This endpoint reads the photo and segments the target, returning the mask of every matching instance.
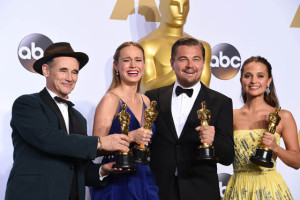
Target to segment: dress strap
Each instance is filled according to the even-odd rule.
[[[119,99],[120,103],[120,105],[121,105],[125,103],[118,95],[111,91],[106,92],[109,93],[110,93],[114,95]]]
[[[115,114],[116,117],[118,114],[122,109],[122,104],[126,103],[118,96],[118,95],[111,91],[109,91],[106,93],[110,93],[117,97],[119,100],[119,104]]]
[[[144,119],[145,111],[145,110],[147,107],[144,101],[142,94],[140,94],[143,104],[142,109],[141,123],[140,124],[141,127],[144,126],[145,122],[145,117]]]

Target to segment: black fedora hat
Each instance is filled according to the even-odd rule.
[[[54,43],[47,47],[45,51],[44,52],[44,56],[36,61],[35,62],[33,65],[33,69],[38,73],[42,75],[43,75],[42,70],[42,65],[46,63],[51,59],[55,58],[56,57],[66,56],[67,57],[72,57],[76,58],[79,62],[79,70],[86,65],[89,59],[89,58],[85,53],[81,52],[74,52],[74,51],[69,43],[65,42],[61,42],[57,43]]]

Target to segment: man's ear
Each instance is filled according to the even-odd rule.
[[[170,62],[171,66],[174,71],[174,62],[171,57]]]
[[[42,66],[42,70],[43,74],[46,78],[49,77],[49,66],[47,64],[43,64]]]

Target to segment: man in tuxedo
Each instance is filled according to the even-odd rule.
[[[233,162],[234,154],[232,100],[224,95],[206,87],[203,83],[199,82],[202,72],[204,64],[205,52],[203,45],[196,39],[187,37],[177,40],[172,47],[170,62],[177,78],[176,82],[171,85],[163,87],[146,92],[146,95],[152,100],[157,101],[158,116],[155,122],[156,128],[156,133],[152,141],[151,148],[151,156],[150,165],[159,187],[159,193],[162,200],[220,200],[219,184],[217,172],[217,162],[224,165],[229,165]],[[208,161],[197,161],[198,149],[201,143],[211,144],[214,146],[216,162]],[[211,111],[211,117],[208,125],[200,126],[200,121],[197,116],[197,112],[201,107],[201,101],[206,101],[206,108]]]
[[[88,61],[88,56],[84,53],[74,51],[69,43],[62,42],[50,45],[45,51],[44,56],[35,62],[33,66],[34,70],[46,78],[46,86],[41,92],[28,95],[24,95],[16,99],[13,105],[11,122],[12,132],[12,137],[14,148],[14,163],[8,180],[5,199],[10,200],[16,200],[20,199],[29,200],[83,200],[85,197],[85,185],[103,186],[107,183],[105,176],[109,173],[113,171],[111,162],[102,166],[91,162],[101,150],[114,151],[118,150],[125,151],[129,151],[129,138],[121,134],[114,134],[110,136],[103,137],[87,136],[87,126],[86,119],[76,110],[72,107],[74,104],[67,100],[69,95],[74,88],[78,77],[79,70],[83,68]]]

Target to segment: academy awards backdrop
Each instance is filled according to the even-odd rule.
[[[32,0],[22,1],[12,0],[10,1],[0,1],[0,89],[1,93],[0,108],[0,199],[4,199],[6,184],[13,161],[13,150],[10,123],[12,103],[19,96],[40,91],[45,85],[45,80],[43,76],[32,72],[32,65],[34,61],[42,56],[45,48],[50,44],[63,41],[70,42],[75,51],[83,51],[89,55],[90,61],[80,73],[76,87],[70,96],[76,107],[88,119],[88,133],[92,133],[93,117],[96,106],[108,88],[112,77],[112,57],[116,48],[125,41],[138,41],[157,28],[160,23],[159,0],[106,0],[96,1],[64,0],[38,1]],[[272,65],[274,80],[281,107],[292,112],[299,129],[300,125],[299,91],[300,81],[299,76],[300,72],[300,12],[299,1],[246,0],[242,1],[229,0],[225,1],[219,0],[206,1],[202,0],[190,0],[188,17],[184,27],[184,31],[195,38],[208,42],[211,48],[211,73],[210,88],[219,91],[232,98],[234,109],[242,106],[240,81],[240,68],[243,61],[251,56],[260,55],[268,59]],[[282,174],[295,200],[300,198],[299,183],[300,177],[299,172],[286,166],[278,159],[277,170]],[[219,165],[220,193],[222,197],[229,177],[233,173],[232,166],[227,167]]]

